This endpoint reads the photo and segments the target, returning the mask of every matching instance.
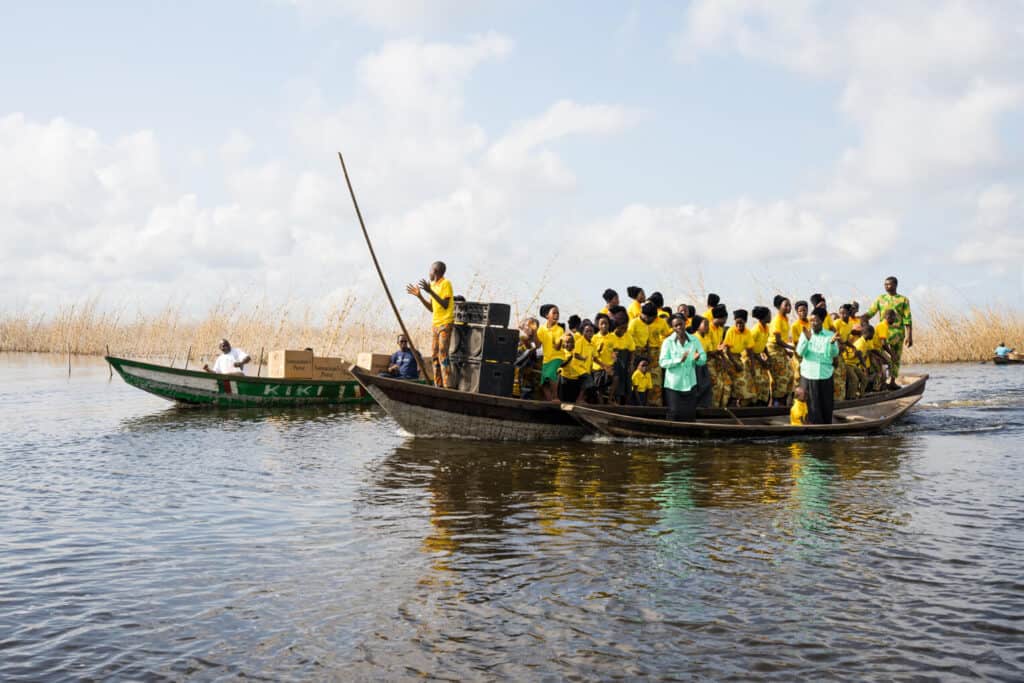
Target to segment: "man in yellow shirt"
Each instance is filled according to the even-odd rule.
[[[443,388],[452,388],[450,384],[451,368],[449,358],[450,341],[455,317],[453,288],[451,282],[445,278],[446,264],[439,260],[431,264],[429,272],[429,282],[425,279],[419,281],[418,285],[409,284],[406,289],[408,293],[416,297],[432,314],[432,354],[435,386]],[[422,296],[424,291],[429,297],[429,301]]]

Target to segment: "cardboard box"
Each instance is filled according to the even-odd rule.
[[[375,374],[386,371],[388,367],[390,359],[390,354],[383,354],[367,352],[358,353],[356,365]]]
[[[312,364],[312,379],[317,380],[340,381],[352,381],[354,378],[345,367],[341,358],[327,357],[318,357],[314,356]]]
[[[268,362],[268,377],[282,379],[312,379],[313,365],[313,352],[303,350],[288,350],[280,349],[270,351]]]

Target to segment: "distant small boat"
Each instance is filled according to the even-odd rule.
[[[884,429],[903,416],[922,396],[903,397],[870,405],[835,410],[833,424],[809,425],[790,425],[788,416],[682,421],[643,418],[620,414],[578,404],[564,404],[561,408],[581,423],[607,436],[664,439],[783,437],[826,435],[831,436],[866,433]]]
[[[283,379],[238,375],[226,375],[175,368],[110,356],[106,360],[127,384],[179,404],[212,406],[226,408],[271,407],[290,407],[306,405],[371,404],[373,400],[358,382],[353,380],[341,381]]]
[[[999,356],[993,356],[992,362],[997,365],[1024,364],[1024,358],[1015,357]]]

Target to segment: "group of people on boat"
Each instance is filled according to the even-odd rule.
[[[899,292],[896,276],[885,278],[884,292],[862,313],[857,302],[843,303],[831,312],[822,293],[794,303],[782,293],[774,297],[772,309],[764,305],[730,310],[715,293],[707,295],[707,309],[700,314],[692,304],[680,303],[673,309],[665,305],[663,294],[628,286],[629,306],[623,306],[617,291],[608,288],[603,294],[604,306],[590,319],[571,314],[563,327],[559,306],[549,303],[540,307],[538,316],[521,321],[516,390],[520,397],[570,402],[666,405],[670,419],[692,419],[697,408],[795,404],[794,418],[809,423],[830,423],[834,402],[862,397],[867,392],[896,389],[903,349],[913,345],[913,325],[909,300]],[[454,293],[443,262],[435,262],[430,269],[430,279],[406,287],[433,314],[432,355],[435,386],[450,387],[448,348],[454,323]]]

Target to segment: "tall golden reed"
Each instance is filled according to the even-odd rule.
[[[289,302],[273,305],[263,301],[251,305],[242,301],[217,301],[199,320],[186,316],[179,305],[169,304],[154,313],[139,312],[130,316],[123,310],[107,310],[95,299],[59,309],[56,313],[0,312],[0,352],[31,352],[91,355],[103,355],[108,347],[113,355],[140,358],[174,358],[176,367],[183,365],[190,346],[192,366],[216,355],[218,340],[225,335],[255,358],[261,349],[314,347],[316,354],[354,359],[359,351],[392,352],[398,328],[389,314],[363,318],[353,314],[367,306],[358,307],[356,297],[349,297],[317,318],[310,307]],[[1024,351],[1024,312],[975,307],[963,310],[935,305],[915,304],[915,346],[905,350],[904,363],[975,361],[989,359],[1000,341]],[[406,322],[422,354],[429,355],[429,318],[424,310]],[[490,299],[492,293],[477,274],[466,290],[469,299]],[[525,307],[515,302],[516,315],[525,314],[541,296],[540,291]]]

